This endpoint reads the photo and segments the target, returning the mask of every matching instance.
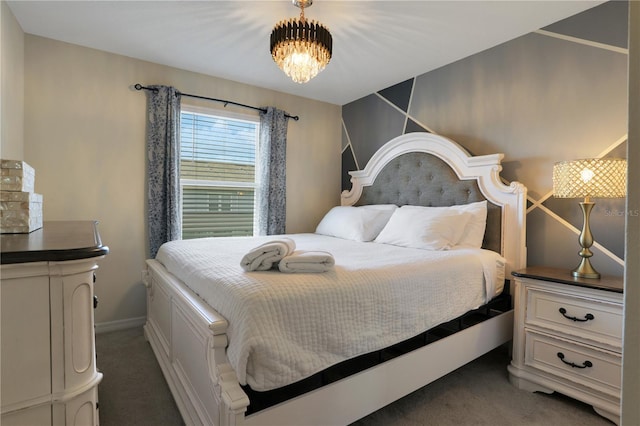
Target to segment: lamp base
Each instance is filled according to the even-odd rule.
[[[572,276],[579,278],[599,279],[601,275],[594,269],[590,263],[589,258],[583,258],[580,263],[578,267],[572,271]]]
[[[579,242],[582,249],[580,250],[579,254],[582,258],[580,263],[577,268],[572,271],[573,277],[596,279],[600,278],[600,274],[592,267],[589,260],[594,255],[589,249],[593,243],[593,239],[589,224],[590,213],[595,203],[588,201],[588,196],[584,202],[579,203],[583,214],[583,228],[579,237]]]

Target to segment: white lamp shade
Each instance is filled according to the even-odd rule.
[[[555,197],[562,198],[621,198],[626,196],[626,187],[627,163],[625,159],[609,158],[593,158],[559,162],[554,165],[553,172],[553,192]]]

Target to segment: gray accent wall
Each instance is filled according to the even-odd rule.
[[[627,18],[629,5],[627,1],[610,1],[598,7],[590,9],[546,27],[543,29],[553,32],[567,35],[582,39],[588,40],[618,47],[627,48],[628,40],[628,20]]]
[[[505,153],[502,176],[508,181],[517,180],[528,186],[527,240],[529,265],[542,265],[573,269],[579,262],[578,234],[582,226],[582,214],[577,199],[556,199],[552,197],[552,171],[554,162],[589,157],[625,157],[627,124],[627,1],[603,3],[587,11],[459,61],[401,82],[343,106],[343,189],[350,189],[348,170],[364,167],[375,151],[392,138],[408,132],[428,131],[452,138],[474,155]],[[623,274],[625,205],[624,199],[597,199],[591,215],[591,228],[595,239],[593,265],[602,274],[619,276]]]

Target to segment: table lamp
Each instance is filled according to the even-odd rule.
[[[574,277],[587,278],[600,278],[600,274],[591,266],[590,259],[593,255],[589,248],[593,245],[593,238],[589,224],[590,212],[595,204],[590,198],[621,198],[626,196],[626,185],[627,163],[625,159],[607,158],[593,158],[591,159],[582,159],[555,163],[553,169],[553,191],[554,197],[563,198],[580,198],[584,197],[584,201],[579,203],[583,213],[583,227],[579,237],[580,249],[579,254],[582,258],[578,267],[571,272]]]

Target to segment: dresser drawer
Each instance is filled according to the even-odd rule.
[[[549,292],[537,289],[528,289],[525,322],[526,326],[538,326],[596,342],[600,345],[606,345],[614,349],[621,350],[622,344],[623,314],[622,305],[603,301],[596,301],[570,295]]]
[[[583,345],[570,341],[557,338],[530,330],[525,330],[525,364],[529,366],[569,380],[613,396],[619,399],[621,386],[621,356],[615,352],[600,350],[594,347]]]

